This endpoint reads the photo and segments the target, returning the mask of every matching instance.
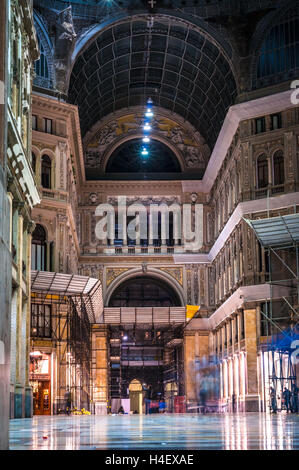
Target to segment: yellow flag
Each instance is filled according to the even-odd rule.
[[[196,313],[197,313],[200,308],[200,306],[188,305],[186,305],[186,317],[187,321],[192,319]]]

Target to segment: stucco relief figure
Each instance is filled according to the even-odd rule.
[[[99,167],[101,163],[102,159],[102,154],[98,151],[91,150],[87,150],[85,153],[85,163],[87,167]]]
[[[76,34],[74,29],[73,22],[71,6],[70,6],[58,14],[58,26],[59,40],[64,40],[65,42],[65,46],[68,46],[68,42],[72,43],[75,38],[76,38]]]
[[[113,121],[100,130],[97,136],[99,146],[107,145],[111,143],[116,137],[116,131],[118,127],[117,121]]]
[[[72,11],[71,6],[58,13],[57,24],[55,28],[56,35],[55,42],[55,60],[56,82],[58,90],[66,94],[67,88],[67,74],[69,69],[71,56],[75,45],[76,35],[74,28],[72,15]]]
[[[183,139],[184,134],[181,128],[179,127],[174,127],[170,132],[170,136],[169,134],[170,140],[174,143],[179,144],[183,143],[184,139],[184,137]]]
[[[97,201],[97,194],[95,193],[91,193],[89,196],[89,200],[91,204],[95,204]]]
[[[204,160],[200,151],[197,147],[187,147],[186,149],[186,153],[185,160],[187,168],[202,168],[204,165]]]

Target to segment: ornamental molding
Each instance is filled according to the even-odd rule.
[[[182,287],[183,285],[183,272],[182,268],[175,268],[161,267],[160,270],[167,273],[173,277]]]
[[[41,151],[48,149],[55,153],[56,149],[56,145],[49,145],[48,143],[44,143],[33,141],[32,142],[32,146],[36,147]]]
[[[172,148],[177,157],[184,167],[184,169],[205,169],[210,155],[210,151],[202,136],[195,129],[191,128],[189,124],[180,122],[179,118],[158,112],[157,116],[152,121],[152,138],[160,141]],[[142,130],[143,116],[139,110],[131,114],[115,116],[108,121],[103,121],[100,128],[96,125],[96,129],[85,139],[84,154],[85,166],[88,168],[99,168],[104,172],[107,163],[112,153],[119,145],[128,140],[142,136]]]
[[[114,280],[115,279],[125,272],[129,271],[131,269],[129,268],[107,268],[106,271],[106,286],[108,287]]]

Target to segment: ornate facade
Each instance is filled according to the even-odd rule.
[[[1,59],[2,81],[2,117],[3,121],[1,138],[3,171],[2,176],[3,191],[1,208],[3,253],[4,274],[1,278],[1,299],[3,303],[1,310],[3,322],[1,332],[5,345],[1,368],[7,371],[10,363],[10,378],[8,382],[4,372],[1,382],[1,421],[6,422],[10,408],[11,417],[27,417],[32,415],[32,392],[29,386],[29,372],[28,367],[30,319],[30,260],[31,236],[34,226],[31,216],[31,208],[40,201],[31,165],[31,96],[34,62],[39,56],[36,34],[33,24],[33,14],[30,2],[5,2],[1,16],[3,36]],[[1,447],[8,447],[7,429],[4,424],[1,434]]]
[[[108,18],[94,1],[87,7],[80,3],[56,0],[52,10],[45,1],[34,1],[34,29],[29,16],[21,25],[19,8],[26,2],[11,6],[9,62],[22,65],[13,67],[8,79],[7,138],[3,152],[7,154],[7,209],[11,222],[10,239],[2,249],[12,253],[11,368],[11,417],[30,416],[29,352],[51,361],[52,374],[32,376],[30,385],[35,389],[35,411],[42,412],[38,404],[40,393],[51,395],[47,413],[57,413],[60,401],[72,386],[75,406],[90,406],[92,413],[112,412],[128,394],[131,381],[154,382],[155,393],[166,396],[170,410],[182,395],[188,410],[199,407],[200,364],[214,360],[220,373],[218,405],[222,411],[267,411],[269,407],[269,383],[264,363],[266,355],[265,345],[281,326],[287,327],[299,306],[292,283],[283,290],[268,281],[285,277],[285,265],[296,271],[294,252],[279,251],[279,261],[270,266],[269,251],[261,244],[252,227],[252,221],[299,214],[299,110],[292,83],[299,69],[297,29],[299,14],[297,2],[260,2],[259,9],[249,1],[242,15],[232,1],[224,12],[222,2],[198,2],[197,6],[174,4],[170,11],[148,4],[133,12],[113,4]],[[80,324],[90,356],[89,367],[75,343],[79,338],[45,333],[47,326],[57,333],[57,326],[76,313],[76,307],[61,294],[65,307],[57,304],[55,294],[32,292],[31,331],[29,335],[30,262],[33,271],[45,271],[69,276],[78,275],[100,281],[104,306],[100,319]],[[200,205],[200,225],[191,224],[191,228],[200,239],[199,247],[191,246],[181,219],[179,234],[175,231],[175,214],[171,216],[171,233],[162,238],[162,221],[155,236],[151,227],[151,205],[189,206],[192,216]],[[119,198],[126,200],[126,209],[134,204],[144,209],[144,223],[148,235],[133,239],[127,233],[127,224],[132,223],[133,213],[128,212],[126,223],[120,222]],[[154,100],[150,134],[150,160],[142,159],[140,152],[144,130],[147,98]],[[117,214],[107,239],[98,238],[99,207],[105,205]],[[270,300],[278,323],[272,331],[265,319]],[[185,312],[186,305],[199,306],[195,317],[186,322]],[[32,61],[37,59],[37,40],[41,57],[35,63],[34,91],[31,104]],[[134,354],[122,342],[125,335],[137,348]],[[282,38],[278,48],[272,40],[278,30]],[[43,316],[43,334],[33,321]],[[64,376],[58,384],[53,377],[58,373]],[[276,310],[283,310],[283,317],[276,316]],[[71,377],[80,376],[79,382]]]

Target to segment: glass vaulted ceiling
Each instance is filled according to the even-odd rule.
[[[83,136],[99,120],[114,111],[132,106],[145,105],[148,95],[153,98],[154,104],[175,112],[191,123],[203,136],[212,150],[228,109],[234,102],[237,93],[235,80],[228,61],[218,47],[192,26],[170,17],[156,18],[150,28],[147,17],[140,17],[118,23],[105,30],[78,56],[71,73],[69,89],[69,101],[78,105]]]

